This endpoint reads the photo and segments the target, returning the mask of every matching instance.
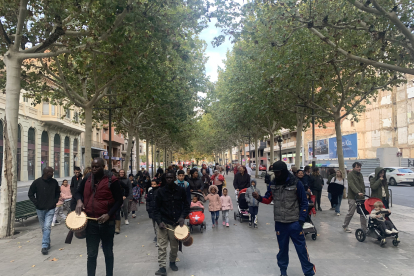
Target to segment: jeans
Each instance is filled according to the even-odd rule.
[[[51,223],[52,225],[54,215],[55,213],[55,208],[48,210],[40,210],[36,209],[40,225],[42,228],[43,237],[42,240],[42,248],[48,248],[50,245]]]
[[[223,210],[222,213],[223,218],[223,222],[229,223],[229,210]]]
[[[335,207],[335,212],[338,213],[340,213],[340,208],[342,200],[343,195],[342,194],[338,196],[338,204],[333,204],[334,209]]]
[[[257,219],[256,221],[258,212],[258,206],[249,206],[250,222],[256,224],[257,224]]]
[[[88,254],[87,263],[87,276],[95,276],[96,273],[97,259],[99,248],[100,241],[102,241],[102,249],[105,257],[106,273],[107,276],[113,276],[114,260],[113,248],[113,244],[115,229],[115,221],[111,220],[99,225],[97,221],[89,220],[86,230],[86,234],[87,256]]]
[[[122,210],[125,220],[128,220],[128,214],[129,212],[128,213],[129,209],[128,211],[129,207],[128,209],[129,205],[129,199],[127,198],[126,197],[123,201]]]
[[[213,225],[215,225],[215,220],[218,220],[219,218],[219,211],[211,211],[210,214],[211,212],[211,217]]]

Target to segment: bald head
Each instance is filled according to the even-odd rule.
[[[98,158],[94,158],[91,165],[92,170],[92,174],[95,176],[102,176],[104,172],[104,165],[105,167],[104,160],[102,158],[96,157]]]
[[[46,167],[43,169],[43,173],[42,178],[45,179],[51,179],[53,176],[54,169],[51,167]]]

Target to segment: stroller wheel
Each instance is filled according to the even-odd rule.
[[[381,246],[383,246],[387,243],[385,238],[381,240],[380,245]]]
[[[312,239],[315,240],[317,239],[317,234],[315,233],[313,234],[312,235]]]
[[[239,214],[239,219],[240,223],[243,223],[243,215],[241,214]]]
[[[392,243],[394,246],[398,246],[399,245],[399,241],[396,239],[395,238],[392,242]]]
[[[366,235],[362,229],[357,229],[355,233],[356,238],[359,242],[363,242],[366,238]]]
[[[234,214],[234,219],[237,220],[237,215],[235,211]]]

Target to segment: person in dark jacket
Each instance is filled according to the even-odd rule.
[[[50,167],[45,167],[43,170],[43,174],[41,178],[36,179],[31,185],[28,192],[28,196],[35,206],[38,217],[42,230],[43,235],[42,242],[42,247],[41,251],[43,255],[47,255],[50,248],[50,239],[51,227],[55,211],[55,208],[60,196],[60,188],[57,180],[53,178],[53,174],[54,170]]]
[[[158,243],[158,255],[159,269],[154,275],[167,275],[166,269],[167,247],[169,241],[171,250],[169,258],[170,264],[170,268],[174,271],[179,270],[175,263],[176,261],[178,250],[178,242],[174,235],[174,233],[166,228],[175,229],[176,226],[183,227],[186,216],[190,213],[190,206],[185,189],[179,186],[174,183],[175,178],[175,174],[171,172],[167,172],[165,178],[166,184],[157,191],[155,201],[156,203],[154,211],[154,216],[159,228],[157,233]]]
[[[206,195],[208,194],[208,190],[211,182],[210,177],[207,172],[206,169],[203,169],[202,171],[202,175],[201,179],[203,183],[204,187],[203,190],[203,194]]]
[[[250,187],[250,175],[246,172],[246,168],[243,166],[239,166],[239,172],[235,175],[233,183],[233,185],[236,191],[242,190],[242,189]]]
[[[81,173],[81,169],[79,167],[75,167],[74,170],[74,175],[71,180],[70,185],[71,194],[73,195],[75,194],[78,187],[78,186],[82,180],[83,177]],[[73,198],[72,198],[70,206],[70,210],[73,211],[75,210],[76,206],[76,200]]]
[[[372,193],[371,192],[371,197],[373,197],[381,199],[386,209],[389,209],[389,195],[387,179],[385,174],[385,170],[381,167],[377,167],[375,170],[375,177],[371,178],[370,181],[370,185]]]
[[[156,203],[155,200],[157,191],[159,188],[159,183],[158,179],[153,179],[151,182],[151,188],[148,189],[148,191],[146,199],[146,209],[148,213],[150,219],[152,219],[155,235],[154,242],[157,242],[157,230],[156,223],[154,215],[154,211]],[[158,243],[156,243],[157,248],[158,247]]]
[[[310,180],[311,172],[311,167],[309,166],[305,166],[304,171],[304,175],[300,182],[302,182],[304,187],[307,192],[311,193],[310,185],[311,179]]]
[[[204,188],[204,184],[202,180],[198,177],[198,173],[197,169],[193,168],[190,172],[191,177],[188,180],[188,182],[190,186],[190,192],[197,191],[201,193],[202,193]]]
[[[119,172],[119,178],[118,180],[122,183],[120,184],[124,187],[126,186],[128,188],[124,188],[123,203],[122,208],[123,215],[125,220],[125,224],[128,225],[129,225],[128,217],[129,213],[129,201],[132,200],[132,184],[131,182],[126,176],[125,170],[121,169]]]
[[[252,196],[262,203],[269,204],[273,199],[274,203],[274,211],[275,229],[279,247],[279,252],[277,255],[277,262],[282,276],[286,276],[289,262],[289,238],[294,244],[305,276],[310,276],[315,274],[315,267],[310,261],[306,246],[306,242],[302,227],[306,220],[308,207],[308,200],[302,183],[287,170],[287,165],[282,161],[278,161],[273,164],[275,178],[270,185],[264,197],[260,196],[257,192],[253,192]]]
[[[113,276],[114,259],[113,248],[113,242],[115,230],[115,214],[120,208],[123,202],[121,188],[120,184],[117,178],[111,174],[104,174],[104,160],[101,158],[94,158],[92,162],[92,171],[89,177],[82,180],[75,195],[77,201],[76,212],[79,216],[83,210],[88,217],[95,218],[98,220],[89,220],[86,229],[87,261],[87,272],[88,276],[95,276],[100,241],[102,241],[102,249],[105,255],[106,273],[107,276]]]
[[[323,177],[319,174],[319,168],[313,168],[313,172],[310,179],[311,179],[310,184],[310,189],[312,190],[313,196],[314,194],[316,198],[315,201],[315,209],[316,207],[318,211],[322,211],[320,204],[321,202],[321,196],[324,183]]]
[[[334,179],[336,175],[336,173],[335,169],[331,168],[328,171],[327,186],[328,184],[328,199],[330,200],[331,204],[331,209],[329,210],[333,210],[335,209],[333,205],[335,205],[332,202],[332,196],[329,185],[331,183],[332,179]]]

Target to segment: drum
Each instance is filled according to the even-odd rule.
[[[193,238],[191,235],[187,240],[183,242],[183,245],[187,247],[191,246],[193,243]]]
[[[190,232],[188,227],[186,226],[182,226],[184,227],[177,226],[174,231],[174,235],[177,240],[185,242],[190,236]]]
[[[79,232],[81,232],[86,229],[87,224],[88,220],[87,216],[85,212],[80,212],[82,213],[78,216],[75,211],[73,211],[68,214],[68,215],[65,222],[68,229],[76,233]]]

